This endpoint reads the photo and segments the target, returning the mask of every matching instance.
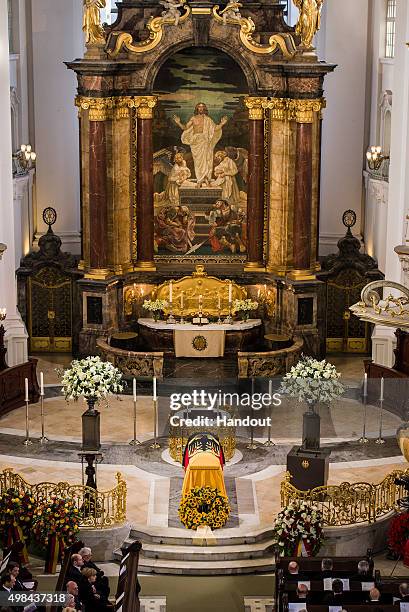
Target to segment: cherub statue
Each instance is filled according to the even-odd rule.
[[[160,0],[159,3],[166,8],[162,13],[162,19],[169,19],[174,20],[174,25],[178,27],[181,15],[178,9],[184,6],[186,0]]]
[[[223,17],[223,24],[226,25],[228,20],[238,21],[239,22],[242,18],[240,11],[240,9],[243,5],[235,0],[229,0],[229,1],[225,8],[220,13]]]
[[[295,6],[299,9],[300,13],[296,28],[296,34],[300,35],[303,48],[309,50],[313,49],[312,41],[316,33],[320,28],[322,7],[324,0],[293,0]]]
[[[100,10],[106,8],[106,0],[84,0],[83,30],[86,35],[86,45],[92,45],[105,44],[105,34],[101,22]]]

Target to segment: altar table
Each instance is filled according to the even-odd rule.
[[[196,487],[208,487],[217,488],[223,496],[227,497],[224,480],[223,471],[219,458],[210,452],[200,452],[191,459],[185,473],[182,492],[182,499],[192,489]]]
[[[235,353],[242,350],[250,350],[258,341],[261,335],[262,325],[261,319],[251,319],[247,321],[238,321],[231,324],[222,324],[212,323],[204,325],[195,325],[191,323],[182,324],[180,323],[168,324],[164,321],[156,321],[146,318],[140,318],[138,322],[139,326],[139,334],[142,342],[148,346],[150,350],[159,350],[178,357],[221,357],[226,353]]]

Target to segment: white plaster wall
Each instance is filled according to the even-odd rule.
[[[338,64],[335,72],[327,76],[324,84],[328,107],[324,112],[322,153],[321,204],[320,229],[320,254],[324,255],[331,252],[336,252],[336,242],[345,232],[342,222],[342,213],[347,209],[353,209],[357,214],[356,234],[360,232],[363,188],[362,168],[366,147],[365,128],[366,124],[368,33],[368,13],[370,0],[327,0],[323,14],[322,27],[317,37],[317,48],[321,59]]]
[[[79,200],[80,196],[79,181],[78,126],[77,112],[74,106],[74,98],[76,91],[76,79],[74,73],[66,68],[63,62],[83,56],[82,12],[82,0],[33,0],[32,6],[33,71],[34,91],[35,148],[37,156],[36,193],[36,238],[46,229],[42,220],[42,212],[45,207],[52,206],[57,210],[58,219],[54,228],[63,240],[63,247],[75,253],[80,251],[79,231],[80,225]]]

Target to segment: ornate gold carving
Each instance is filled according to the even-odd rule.
[[[124,96],[117,99],[115,105],[115,112],[114,117],[119,120],[122,119],[126,119],[130,117],[130,111],[135,105],[133,97],[128,96]]]
[[[179,317],[181,312],[180,307],[180,297],[183,291],[184,305],[183,312],[185,317],[197,314],[198,310],[199,296],[202,295],[203,315],[219,316],[219,307],[218,309],[219,296],[221,305],[220,312],[221,316],[229,315],[228,299],[230,281],[232,285],[232,300],[248,298],[246,289],[229,280],[222,280],[216,277],[207,275],[203,266],[196,266],[196,272],[181,279],[172,281],[173,287],[173,314]],[[169,280],[157,287],[156,295],[156,299],[162,299],[169,302]],[[165,308],[165,314],[169,313],[169,308]]]
[[[105,32],[101,23],[101,19],[100,10],[106,8],[106,0],[84,0],[83,5],[84,10],[83,15],[83,30],[85,34],[85,41],[87,46],[105,46],[106,39],[105,38]]]
[[[132,34],[123,32],[113,32],[110,37],[115,40],[115,44],[114,48],[107,51],[111,58],[116,58],[123,49],[132,53],[145,53],[154,49],[159,45],[163,37],[165,26],[174,26],[185,22],[191,13],[190,7],[185,4],[187,0],[180,0],[180,3],[184,5],[185,12],[178,18],[173,11],[165,11],[161,16],[150,18],[146,26],[149,32],[149,36],[147,40],[134,44]]]
[[[339,485],[324,486],[305,491],[299,490],[290,483],[291,475],[287,472],[281,484],[281,506],[285,507],[293,502],[305,501],[316,506],[322,514],[324,526],[338,526],[369,522],[373,523],[393,511],[398,510],[398,499],[404,495],[402,486],[395,484],[395,479],[409,476],[409,470],[397,470],[390,473],[379,483],[370,483],[362,482],[354,483],[344,482]]]
[[[269,99],[265,99],[264,107],[272,110],[272,119],[287,121],[296,121],[300,123],[313,123],[316,116],[320,119],[322,110],[326,107],[326,101],[324,98],[312,99],[298,99],[276,98]]]
[[[295,6],[299,9],[300,13],[296,28],[296,32],[301,38],[301,47],[305,50],[310,51],[314,49],[312,41],[316,33],[320,28],[322,7],[324,0],[293,0]]]
[[[257,54],[274,54],[280,49],[286,59],[292,59],[296,53],[296,48],[293,37],[289,33],[275,34],[270,37],[267,45],[263,45],[255,41],[253,37],[256,27],[254,22],[251,17],[247,18],[240,17],[240,19],[224,16],[223,11],[219,12],[219,5],[214,5],[212,13],[216,21],[225,25],[232,25],[240,27],[239,36],[244,46],[249,50]]]
[[[307,460],[303,460],[301,465],[304,469],[308,469],[310,465],[309,461]]]
[[[409,289],[401,284],[392,281],[384,280],[378,280],[370,283],[364,287],[361,293],[361,301],[349,307],[353,314],[363,321],[395,327],[399,326],[403,329],[409,329]],[[398,296],[389,293],[385,298],[381,299],[378,290],[385,288],[398,290],[402,295]]]
[[[252,120],[264,120],[264,113],[265,105],[267,101],[267,98],[257,97],[245,97],[245,104],[249,111],[249,118]]]
[[[158,98],[157,96],[142,96],[134,98],[134,104],[137,109],[137,115],[138,119],[151,119],[153,116],[153,110],[157,104]]]
[[[96,98],[77,96],[75,100],[75,105],[79,108],[79,112],[85,110],[89,111],[89,121],[105,121],[108,119],[112,118],[112,111],[116,103],[116,99],[111,97],[103,98]]]

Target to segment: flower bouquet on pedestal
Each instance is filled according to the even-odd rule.
[[[344,391],[344,386],[339,382],[340,374],[336,370],[335,366],[324,360],[321,361],[311,357],[303,355],[297,364],[283,377],[280,392],[295,398],[300,402],[305,402],[311,407],[318,403],[329,403],[340,396]]]
[[[233,303],[233,312],[241,315],[242,320],[247,321],[249,318],[251,312],[257,310],[258,306],[259,306],[258,302],[248,299],[240,300],[236,299]]]
[[[165,300],[157,299],[155,300],[145,300],[143,304],[143,308],[151,312],[153,317],[155,321],[159,321],[161,314],[168,305],[168,302]]]
[[[279,556],[314,556],[318,554],[323,541],[323,521],[321,512],[314,506],[310,505],[303,501],[291,503],[278,514],[275,521],[273,531],[274,546]]]

